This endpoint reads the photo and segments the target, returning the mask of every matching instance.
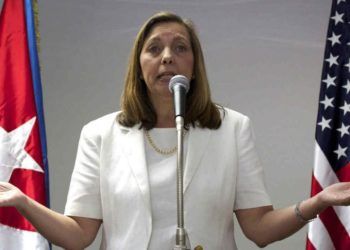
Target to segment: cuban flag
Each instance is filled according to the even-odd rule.
[[[45,206],[49,206],[48,171],[48,166],[46,152],[46,141],[42,103],[42,95],[39,64],[38,60],[34,16],[32,0],[4,0],[3,6],[0,17],[0,181],[9,182],[18,187],[27,195]],[[15,208],[0,208],[0,250],[29,250],[50,249],[49,243],[35,229]]]

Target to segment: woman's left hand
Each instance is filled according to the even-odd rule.
[[[340,182],[342,183],[337,183],[327,187],[321,192],[318,194],[321,202],[324,207],[333,206],[346,206],[350,205],[350,182]]]

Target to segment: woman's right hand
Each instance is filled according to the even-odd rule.
[[[0,207],[7,207],[12,206],[18,208],[24,201],[26,197],[24,193],[19,189],[15,186],[7,182],[0,182]]]

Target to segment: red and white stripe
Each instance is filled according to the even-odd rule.
[[[350,207],[336,206],[327,209],[319,215],[320,216],[309,224],[308,237],[306,249],[309,250],[330,250],[334,249],[341,250],[350,250]],[[315,151],[315,164],[312,179],[312,188],[311,195],[313,196],[320,192],[328,186],[338,182],[349,181],[350,171],[350,164],[342,168],[339,172],[335,173],[329,163],[323,152],[316,142]]]
[[[28,231],[17,229],[0,224],[0,250],[7,250],[30,249],[49,249],[49,245],[47,240],[38,233],[36,232]]]

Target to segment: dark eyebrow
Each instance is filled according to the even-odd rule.
[[[185,36],[181,35],[176,35],[174,39],[174,41],[183,41],[189,43],[191,43]],[[150,37],[152,38],[146,40],[144,44],[145,44],[145,45],[150,43],[155,42],[161,41],[161,38],[157,36],[153,37]]]
[[[174,41],[183,41],[189,43],[191,42],[185,37],[181,36],[176,36],[174,39]]]
[[[146,45],[146,43],[157,42],[161,40],[159,37],[154,37],[152,38],[147,40],[145,43]]]
[[[155,36],[151,37],[145,41],[143,46],[147,46],[153,43],[156,43],[161,41],[161,40],[158,36]]]

